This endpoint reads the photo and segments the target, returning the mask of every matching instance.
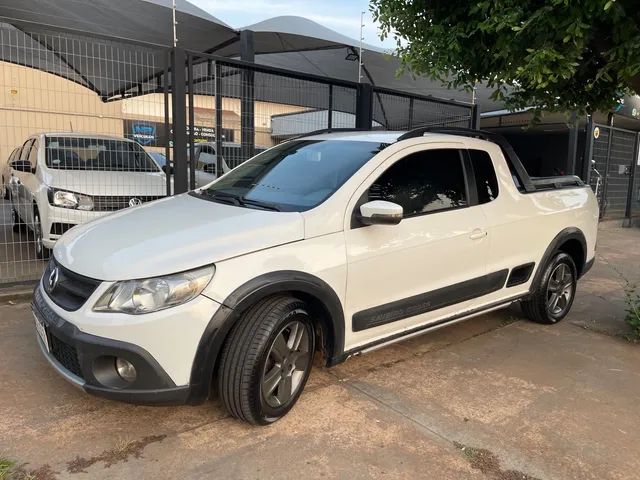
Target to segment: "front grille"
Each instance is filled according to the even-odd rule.
[[[49,331],[50,352],[59,363],[65,368],[77,376],[83,378],[78,357],[77,350],[72,346],[61,340],[50,332]]]
[[[115,211],[133,206],[130,203],[132,199],[138,199],[141,203],[145,203],[162,198],[165,196],[132,196],[93,196],[93,211]]]
[[[78,310],[95,290],[101,282],[97,280],[80,275],[69,270],[61,265],[53,257],[46,268],[43,277],[43,286],[45,291],[55,304],[68,311]],[[53,272],[57,268],[57,282],[53,282],[53,289],[51,288],[54,275]]]

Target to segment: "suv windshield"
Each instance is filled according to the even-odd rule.
[[[47,137],[46,142],[46,166],[53,169],[70,170],[130,171],[143,172],[158,172],[158,167],[138,143],[122,140],[82,137]]]
[[[259,154],[231,171],[207,188],[200,190],[199,194],[215,201],[250,207],[260,207],[283,211],[304,211],[319,205],[331,195],[349,178],[369,160],[387,145],[375,142],[340,140],[299,140],[284,143]]]

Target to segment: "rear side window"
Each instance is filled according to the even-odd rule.
[[[487,152],[480,150],[469,150],[469,152],[477,186],[478,202],[480,204],[487,203],[496,199],[498,195],[498,184],[493,164],[490,156]]]
[[[22,148],[21,152],[20,157],[19,159],[23,161],[28,161],[29,156],[30,152],[30,149],[34,141],[30,139],[26,141]]]
[[[29,155],[29,160],[33,167],[35,168],[37,163],[38,141],[37,143],[37,140],[32,144]]]
[[[398,161],[379,177],[369,190],[369,201],[376,200],[384,200],[401,205],[404,211],[404,217],[408,217],[467,206],[467,195],[460,151],[455,149],[435,149],[414,153]]]

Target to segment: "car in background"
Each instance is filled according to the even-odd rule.
[[[165,174],[137,142],[124,138],[99,135],[86,135],[74,133],[45,133],[31,136],[27,139],[9,164],[10,174],[8,189],[11,202],[11,214],[14,231],[19,232],[27,228],[34,233],[37,258],[46,258],[57,239],[73,226],[93,220],[117,210],[139,205],[166,196],[166,181]]]
[[[13,150],[9,156],[6,163],[3,167],[0,176],[0,197],[4,199],[9,199],[9,193],[8,184],[11,174],[10,164],[16,157],[21,149],[18,147]]]
[[[215,153],[215,147],[207,143],[205,144],[198,144],[194,146],[196,162],[195,177],[195,188],[203,187],[217,178],[216,170],[217,166],[217,156]],[[163,153],[152,151],[146,151],[166,174],[167,170],[167,162],[166,157]],[[223,174],[231,170],[223,157],[222,160],[222,168]],[[171,172],[173,172],[174,162],[169,161]],[[189,163],[190,154],[188,148],[187,153],[187,160]]]

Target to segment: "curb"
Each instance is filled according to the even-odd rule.
[[[33,288],[21,286],[22,287],[16,288],[0,289],[0,305],[23,303],[29,302],[31,300],[33,293]]]

